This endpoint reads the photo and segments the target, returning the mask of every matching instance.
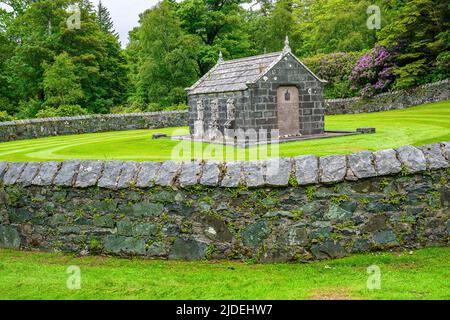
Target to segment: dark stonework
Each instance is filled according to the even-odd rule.
[[[9,141],[36,138],[50,136],[114,131],[145,129],[185,126],[188,121],[188,111],[170,111],[168,112],[157,112],[126,114],[95,115],[71,117],[41,119],[21,120],[0,123],[0,141]]]
[[[265,187],[249,189],[245,187],[234,188],[204,187],[174,189],[158,186],[141,189],[133,187],[114,189],[93,187],[81,188],[54,186],[18,185],[0,186],[0,247],[30,250],[61,250],[65,252],[119,255],[117,256],[196,260],[201,259],[252,259],[263,262],[276,261],[305,261],[317,259],[339,258],[354,253],[391,249],[408,250],[429,246],[450,244],[450,173],[444,168],[432,172],[369,178],[356,182],[345,181],[332,185],[316,185],[314,189],[305,186]]]
[[[418,147],[407,146],[386,150],[320,157],[308,156],[247,162],[222,163],[217,161],[144,163],[113,161],[76,161],[36,163],[0,163],[0,247],[22,249],[59,250],[70,252],[168,258],[173,259],[255,259],[262,262],[337,258],[351,253],[391,249],[406,249],[448,244],[450,233],[450,169],[449,142],[444,142]]]

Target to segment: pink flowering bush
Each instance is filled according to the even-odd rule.
[[[360,91],[361,96],[365,97],[369,97],[373,95],[387,90],[393,81],[393,74],[390,61],[390,53],[383,47],[377,46],[368,53],[362,56],[353,68],[349,78],[351,85],[351,89],[355,91]]]

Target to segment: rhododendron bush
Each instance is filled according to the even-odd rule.
[[[390,53],[383,47],[377,46],[370,51],[370,52],[363,55],[353,68],[349,78],[352,90],[356,91],[360,91],[361,96],[365,97],[369,97],[373,95],[387,90],[393,82],[393,78],[392,65],[390,61]]]

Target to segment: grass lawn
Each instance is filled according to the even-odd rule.
[[[337,260],[317,262],[306,264],[247,264],[236,262],[184,262],[141,260],[137,259],[131,260],[101,257],[79,257],[53,253],[35,253],[0,250],[0,299],[197,299],[450,299],[450,248],[429,248],[408,253],[387,253],[359,255]],[[81,290],[70,290],[65,286],[69,275],[66,271],[70,265],[79,266],[81,271]],[[368,277],[367,266],[376,265],[381,269],[381,290],[369,290],[366,285]]]
[[[362,135],[279,144],[279,153],[267,154],[259,154],[260,158],[279,156],[284,157],[306,154],[314,154],[319,156],[335,154],[345,154],[365,150],[373,151],[382,149],[398,147],[404,145],[413,145],[417,146],[429,143],[444,141],[450,141],[450,100],[424,105],[402,110],[365,114],[328,116],[325,120],[327,130],[354,130],[359,127],[376,127],[378,133],[371,135]],[[7,161],[38,161],[80,159],[103,159],[149,161],[158,161],[172,159],[185,159],[200,158],[201,150],[211,148],[210,144],[193,144],[199,147],[200,153],[188,153],[172,155],[173,150],[178,146],[191,150],[189,143],[165,139],[152,141],[151,136],[154,132],[170,134],[185,134],[189,131],[185,128],[169,128],[153,130],[140,130],[52,137],[30,140],[0,143],[0,160]],[[225,152],[238,153],[242,157],[250,151],[228,146]],[[203,158],[223,158],[223,156],[212,154]]]

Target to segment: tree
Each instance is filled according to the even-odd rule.
[[[444,79],[450,77],[450,34],[449,30],[450,24],[450,9],[447,1],[441,0],[412,0],[405,3],[401,1],[395,1],[399,8],[396,12],[395,19],[382,31],[380,44],[387,46],[392,54],[396,65],[394,72],[397,78],[395,84],[395,88],[404,88],[423,83]]]
[[[65,52],[57,56],[53,64],[49,65],[45,63],[44,67],[45,69],[43,83],[45,95],[45,103],[50,106],[73,105],[78,104],[84,97],[79,78],[76,74],[76,67],[69,55]]]
[[[139,43],[140,58],[138,62],[139,76],[137,84],[135,99],[144,103],[158,103],[161,107],[185,102],[186,96],[184,89],[193,83],[199,75],[196,61],[198,53],[198,43],[194,37],[185,33],[181,28],[173,3],[169,1],[163,1],[152,9],[147,11],[141,16],[140,27],[137,32]]]
[[[251,45],[247,22],[245,19],[246,11],[239,5],[249,2],[248,0],[186,0],[177,5],[177,16],[179,17],[182,29],[187,33],[194,36],[198,39],[199,53],[197,60],[198,67],[202,75],[206,73],[212,67],[216,64],[219,51],[222,51],[225,59],[238,58],[256,53],[254,49]]]
[[[280,51],[284,46],[284,40],[287,34],[290,36],[290,41],[292,46],[296,48],[296,42],[292,33],[294,27],[293,0],[278,0],[275,5],[268,17],[267,26],[267,32],[265,32],[265,36],[264,47],[269,51]]]
[[[372,30],[368,29],[367,24],[368,15],[367,10],[370,5],[377,4],[381,5],[382,1],[354,0],[295,0],[294,15],[296,18],[294,30],[300,43],[297,47],[294,47],[296,53],[301,56],[315,55],[320,53],[345,52],[354,52],[372,48],[377,40],[377,30]],[[390,15],[383,11],[381,12],[382,26],[390,19]]]
[[[44,66],[51,66],[54,62],[55,58],[66,52],[75,66],[75,74],[78,78],[83,94],[83,99],[79,101],[81,106],[95,113],[107,113],[113,105],[123,103],[127,79],[126,74],[125,61],[117,38],[101,29],[92,6],[88,0],[39,0],[28,3],[24,10],[15,12],[12,19],[8,24],[5,34],[7,39],[16,46],[4,64],[8,88],[12,89],[9,94],[15,106],[14,113],[21,117],[33,117],[46,101],[46,94],[44,88]],[[67,20],[73,14],[66,10],[71,4],[79,7],[81,15],[81,29],[68,28]]]
[[[117,32],[116,32],[114,28],[114,24],[112,20],[108,8],[103,5],[101,1],[100,0],[97,9],[97,17],[98,23],[99,23],[102,30],[109,33],[113,35],[117,38],[119,38],[119,36]]]

